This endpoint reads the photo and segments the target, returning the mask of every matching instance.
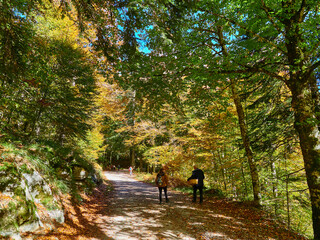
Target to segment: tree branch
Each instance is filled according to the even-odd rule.
[[[318,61],[312,65],[308,70],[309,71],[305,71],[307,72],[303,74],[304,79],[305,78],[308,78],[313,72],[316,68],[320,66],[320,61]]]
[[[248,67],[244,66],[248,69],[243,69],[225,70],[213,71],[209,71],[210,73],[225,74],[236,74],[253,73],[263,73],[267,75],[285,82],[287,80],[283,77],[279,76],[279,75],[268,71],[262,68],[256,67]]]
[[[298,22],[301,23],[303,22],[306,16],[306,14],[304,14],[304,11],[307,5],[306,4],[306,0],[302,0],[302,1],[299,11],[297,12],[295,17]]]
[[[271,10],[271,9],[267,7],[264,1],[265,0],[261,0],[262,8],[265,12],[268,18],[275,28],[279,33],[282,33],[282,30],[280,28],[275,22],[269,13]]]
[[[320,41],[318,41],[318,42],[314,47],[309,53],[309,54],[306,55],[305,59],[308,59],[316,50],[317,52],[317,48],[318,49],[320,45]]]
[[[276,44],[269,40],[252,31],[252,30],[233,20],[223,15],[217,13],[211,12],[210,12],[206,9],[204,9],[200,8],[201,11],[207,12],[211,13],[211,14],[223,19],[230,23],[231,23],[250,33],[255,37],[256,37],[263,42],[267,43],[274,47],[274,48],[279,50],[281,52],[285,54],[286,54],[286,51],[280,48]]]

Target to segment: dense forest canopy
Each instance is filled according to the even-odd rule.
[[[172,177],[185,179],[190,172],[193,164],[199,165],[207,173],[206,185],[227,198],[252,201],[257,206],[266,208],[276,216],[285,218],[289,226],[302,233],[320,240],[320,219],[319,80],[320,16],[319,11],[320,3],[316,0],[241,0],[223,1],[219,0],[179,1],[170,0],[152,1],[145,0],[129,1],[83,1],[75,0],[29,1],[1,0],[0,5],[0,118],[1,142],[28,145],[36,144],[50,146],[55,157],[45,163],[51,168],[67,167],[70,163],[85,164],[119,165],[126,167],[133,165],[137,169],[151,172],[160,166],[166,166]]]

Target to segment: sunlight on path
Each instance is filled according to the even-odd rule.
[[[121,172],[105,172],[106,177],[113,183],[114,189],[114,194],[111,200],[111,212],[107,218],[103,220],[106,227],[106,232],[108,237],[119,240],[124,239],[146,239],[150,240],[157,239],[183,239],[187,240],[200,239],[212,239],[213,236],[216,239],[230,239],[220,233],[211,233],[207,232],[200,235],[198,230],[203,227],[205,219],[193,215],[196,210],[190,203],[185,203],[190,200],[181,195],[173,193],[169,191],[169,195],[170,203],[160,205],[158,198],[158,189],[148,184],[137,181],[127,173]]]
[[[212,197],[210,198],[205,195],[203,204],[191,203],[192,196],[184,194],[168,189],[169,203],[159,204],[158,195],[158,188],[150,184],[139,182],[127,173],[123,171],[103,172],[113,186],[113,191],[107,192],[107,184],[102,184],[86,197],[83,205],[66,201],[67,210],[67,225],[58,227],[56,231],[43,235],[31,239],[48,240],[171,240],[244,240],[308,240],[302,236],[287,230],[284,225],[274,221],[261,212],[244,206],[240,203]]]
[[[191,197],[168,189],[169,203],[159,204],[158,195],[158,188],[150,184],[140,182],[134,179],[134,176],[129,176],[128,172],[115,172],[105,172],[106,177],[112,182],[114,189],[113,193],[108,198],[108,206],[105,214],[99,219],[95,220],[96,225],[100,228],[104,235],[103,240],[132,240],[136,239],[143,240],[156,240],[160,239],[171,240],[207,240],[211,239],[218,240],[284,240],[301,239],[280,227],[267,219],[255,214],[249,210],[239,208],[235,205],[228,204],[222,200],[214,199],[210,200],[205,198],[203,204],[195,203],[191,203]]]

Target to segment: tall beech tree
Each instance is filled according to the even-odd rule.
[[[254,157],[249,137],[248,128],[245,118],[245,114],[238,91],[238,86],[237,88],[236,80],[231,77],[230,80],[230,85],[232,96],[237,112],[238,120],[243,144],[246,154],[250,168],[252,182],[252,186],[255,204],[258,206],[260,205],[261,197],[261,190],[259,176],[256,163]],[[227,57],[228,59],[229,55],[224,37],[223,26],[218,25],[216,32],[217,38],[216,38],[220,48],[222,57]]]
[[[235,44],[232,57],[234,66],[226,69],[220,68],[216,72],[245,73],[256,73],[265,74],[284,81],[292,93],[292,106],[295,116],[295,121],[294,125],[299,135],[301,148],[304,160],[307,179],[311,198],[313,217],[314,235],[315,239],[320,239],[320,189],[320,154],[319,147],[320,141],[319,137],[318,104],[318,94],[315,77],[316,72],[320,64],[318,57],[319,44],[317,23],[320,17],[318,11],[319,3],[315,1],[261,1],[253,1],[241,2],[234,1],[229,5],[223,7],[219,1],[213,1],[215,8],[209,8],[205,5],[198,5],[200,11],[208,12],[217,19],[225,21],[234,31],[234,40],[230,39],[229,44]],[[222,14],[214,9],[224,9]]]

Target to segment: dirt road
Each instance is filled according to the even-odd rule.
[[[226,239],[304,239],[301,237],[293,234],[278,226],[272,221],[265,218],[252,210],[243,208],[227,203],[222,200],[206,201],[201,205],[198,203],[191,203],[190,196],[183,195],[169,190],[170,203],[159,204],[158,195],[158,189],[151,185],[137,181],[125,172],[105,172],[106,177],[113,183],[114,191],[110,200],[108,217],[104,220],[104,226],[106,237],[117,240],[128,239],[146,239],[146,240],[159,239]]]
[[[126,172],[118,172],[114,171],[103,173],[113,186],[113,191],[108,191],[110,184],[105,182],[98,186],[89,194],[82,194],[82,202],[72,200],[69,195],[62,199],[65,211],[66,223],[58,224],[52,231],[35,233],[22,239],[53,240],[156,240],[160,239],[173,240],[227,239],[238,240],[307,240],[301,236],[286,230],[284,224],[280,224],[268,218],[265,213],[251,208],[240,203],[232,202],[222,199],[204,197],[204,204],[191,203],[191,197],[171,190],[168,191],[170,202],[159,205],[158,190],[155,186],[137,181]]]
[[[192,211],[196,211],[196,208],[185,202],[190,201],[184,196],[180,194],[175,194],[169,191],[169,196],[170,202],[159,204],[158,193],[158,189],[148,184],[136,181],[134,178],[123,172],[106,172],[106,177],[113,182],[114,188],[114,192],[111,203],[111,217],[110,214],[107,222],[108,236],[117,239],[146,239],[150,240],[155,239],[196,239],[195,233],[192,227],[187,224],[185,217],[192,218]],[[194,224],[202,225],[200,222],[194,222]],[[180,214],[187,209],[188,213]]]

